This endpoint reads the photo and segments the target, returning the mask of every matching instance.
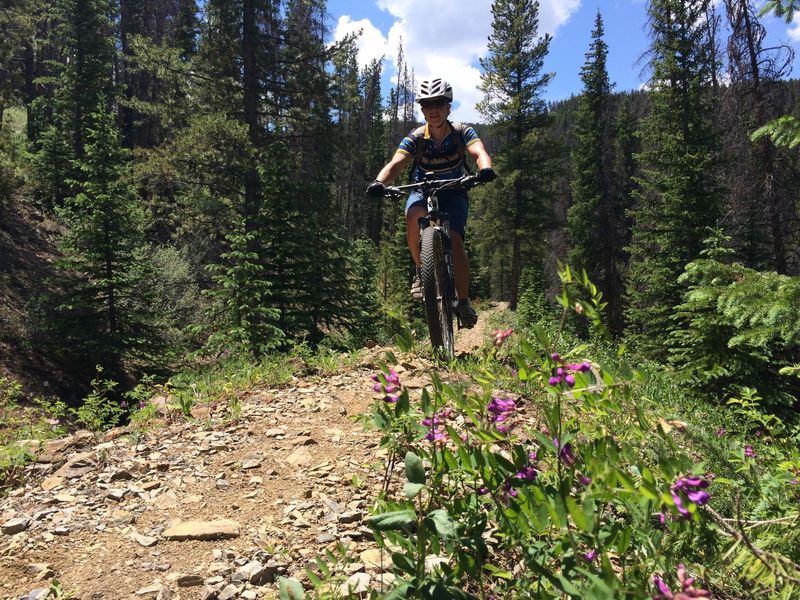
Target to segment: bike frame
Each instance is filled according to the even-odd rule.
[[[433,173],[426,173],[424,179],[420,182],[399,186],[387,187],[387,195],[399,197],[414,191],[421,190],[424,195],[427,206],[427,213],[419,219],[420,232],[430,226],[437,227],[442,233],[445,243],[445,249],[449,286],[448,291],[454,308],[458,302],[455,285],[449,222],[449,216],[439,210],[437,192],[448,189],[467,191],[480,183],[475,175],[468,175],[453,179],[437,180]]]

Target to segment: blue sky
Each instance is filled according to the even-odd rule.
[[[478,86],[480,71],[478,59],[486,54],[486,41],[491,32],[491,0],[327,0],[332,35],[338,38],[360,28],[363,32],[360,42],[360,58],[364,64],[372,58],[384,55],[384,95],[395,76],[395,58],[401,37],[408,64],[413,65],[417,78],[441,73],[454,85],[454,118],[475,123],[482,120],[473,105],[481,98]],[[580,69],[588,49],[596,11],[600,9],[606,29],[605,40],[609,47],[608,70],[617,91],[639,89],[646,81],[645,62],[638,60],[648,47],[645,0],[540,0],[540,34],[546,32],[554,35],[544,70],[556,73],[546,92],[546,100],[565,99],[581,91]],[[764,19],[769,43],[786,42],[800,55],[800,14],[790,26],[770,16]],[[795,57],[792,77],[800,77],[800,58]]]

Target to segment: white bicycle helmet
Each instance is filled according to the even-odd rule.
[[[451,85],[445,79],[439,78],[423,79],[418,86],[415,100],[419,102],[441,98],[445,99],[451,103],[453,99],[453,93]]]

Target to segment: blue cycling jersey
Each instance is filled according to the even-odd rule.
[[[436,179],[445,179],[461,177],[464,173],[459,148],[459,143],[454,137],[460,135],[448,120],[450,131],[441,144],[437,145],[430,135],[429,125],[425,125],[424,133],[419,142],[424,144],[417,168],[413,176],[414,181],[421,181],[426,172],[433,172]],[[415,157],[417,150],[417,142],[413,131],[402,140],[397,151],[408,156]],[[462,130],[462,141],[465,149],[480,140],[473,127],[465,126]]]

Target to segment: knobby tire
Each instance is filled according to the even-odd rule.
[[[451,300],[448,292],[449,286],[444,243],[444,235],[432,225],[422,230],[421,241],[421,273],[426,319],[428,326],[432,347],[442,353],[446,359],[451,360],[454,354],[454,343],[452,321],[453,316]]]

